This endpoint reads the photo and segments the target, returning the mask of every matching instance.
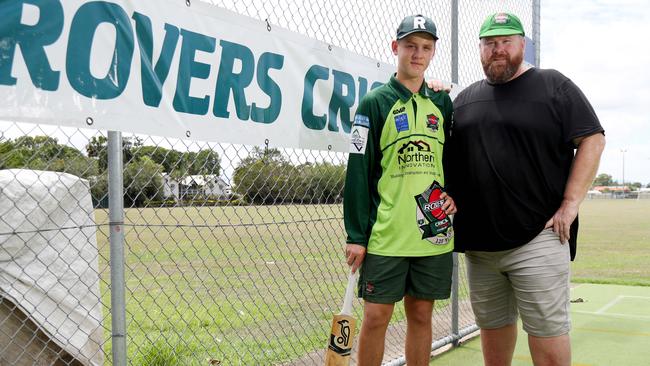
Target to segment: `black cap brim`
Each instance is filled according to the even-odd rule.
[[[420,29],[414,29],[414,30],[407,32],[398,36],[396,40],[400,40],[408,36],[409,35],[416,33],[424,33],[428,34],[432,36],[434,40],[438,40],[438,37],[433,33],[429,31]]]

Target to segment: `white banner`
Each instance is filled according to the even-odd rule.
[[[195,1],[189,6],[181,0],[131,1],[86,1],[74,0],[37,2],[12,0],[0,2],[0,119],[16,121],[101,129],[196,140],[261,145],[267,140],[270,146],[340,151],[347,151],[350,127],[358,101],[371,89],[387,81],[395,67],[211,5]]]

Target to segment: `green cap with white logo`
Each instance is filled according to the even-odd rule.
[[[518,17],[510,13],[500,12],[488,16],[481,27],[480,31],[479,38],[497,36],[520,35],[524,36],[524,29]]]
[[[433,21],[429,18],[419,14],[405,17],[401,22],[397,30],[396,40],[399,40],[411,34],[418,32],[424,32],[430,34],[436,40],[438,39],[436,26]]]

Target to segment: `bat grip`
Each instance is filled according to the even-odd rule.
[[[352,308],[353,308],[352,304],[354,297],[357,279],[355,273],[350,272],[350,273],[346,290],[342,309],[340,314],[352,315]]]

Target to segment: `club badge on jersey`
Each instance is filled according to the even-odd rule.
[[[439,127],[439,119],[436,115],[432,114],[428,114],[430,115],[427,115],[427,128],[431,129],[433,131],[431,132],[435,132],[438,131]]]
[[[350,135],[350,148],[349,150],[350,154],[365,154],[369,129],[370,125],[368,116],[357,114],[354,121]]]
[[[450,217],[441,209],[445,201],[439,197],[444,191],[441,185],[436,180],[423,192],[415,196],[416,204],[416,216],[417,224],[422,234],[422,239],[427,240],[436,245],[444,245],[448,243],[453,236],[453,229]]]

